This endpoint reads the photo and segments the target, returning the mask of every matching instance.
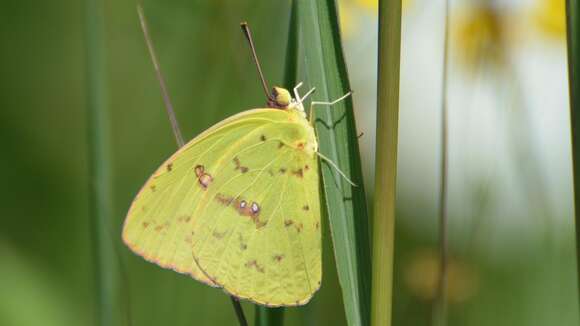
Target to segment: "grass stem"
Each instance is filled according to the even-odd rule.
[[[442,83],[441,120],[441,143],[440,184],[439,223],[439,247],[440,257],[437,286],[432,315],[432,324],[438,326],[443,326],[447,324],[447,276],[448,254],[448,237],[447,232],[448,228],[447,205],[448,199],[448,120],[447,92],[448,78],[448,64],[449,30],[449,0],[445,0],[444,45]]]
[[[392,312],[392,289],[394,254],[395,216],[397,160],[399,101],[400,56],[401,42],[401,0],[379,0],[379,14],[377,108],[376,165],[374,207],[373,234],[372,295],[371,318],[371,325],[378,326],[391,326]]]
[[[570,100],[570,112],[571,128],[574,187],[574,198],[575,214],[576,236],[577,274],[577,279],[580,287],[580,188],[580,92],[580,5],[579,0],[567,0],[566,2],[568,61],[569,84]]]
[[[89,159],[89,200],[95,286],[96,290],[96,325],[107,326],[121,325],[121,306],[119,300],[119,278],[116,253],[114,249],[114,245],[110,220],[112,215],[112,195],[110,157],[110,132],[107,99],[107,95],[104,24],[103,0],[86,0],[85,5],[86,74],[87,120]]]

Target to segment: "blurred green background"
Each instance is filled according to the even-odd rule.
[[[487,1],[453,1],[450,89],[450,216],[451,265],[449,269],[450,325],[578,325],[578,301],[571,193],[571,176],[563,0],[514,1],[498,3]],[[50,1],[0,1],[1,72],[0,103],[0,130],[3,152],[0,167],[4,173],[0,193],[4,210],[0,224],[0,325],[93,325],[95,313],[88,206],[83,2],[66,0]],[[228,296],[181,275],[157,267],[130,253],[120,241],[120,227],[131,200],[146,178],[176,147],[138,21],[134,1],[107,1],[105,7],[108,83],[114,181],[114,222],[111,232],[122,263],[122,304],[133,325],[236,325]],[[184,136],[187,140],[230,114],[265,104],[247,46],[239,30],[239,21],[250,22],[265,73],[271,84],[282,82],[290,1],[225,1],[170,0],[145,2],[145,12]],[[439,145],[438,134],[441,84],[443,1],[404,0],[398,214],[396,246],[394,308],[395,325],[428,325],[437,267],[436,250]],[[368,192],[372,196],[376,67],[376,0],[339,0],[344,44],[352,81],[357,116]],[[325,227],[324,274],[322,289],[308,306],[286,309],[287,325],[339,325],[345,322],[328,231]],[[254,307],[244,304],[247,316],[251,319]]]

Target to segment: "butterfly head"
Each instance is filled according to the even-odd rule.
[[[268,106],[272,108],[276,108],[285,110],[292,109],[296,110],[305,114],[305,112],[302,102],[292,97],[290,92],[286,89],[281,87],[273,87],[271,94],[268,101]]]
[[[291,96],[289,91],[284,88],[280,87],[273,87],[271,94],[268,101],[268,106],[273,108],[288,109],[291,104],[292,104],[293,100]]]

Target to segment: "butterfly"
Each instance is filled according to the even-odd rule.
[[[210,286],[223,288],[230,295],[267,306],[293,306],[306,304],[320,287],[322,275],[321,248],[321,214],[319,180],[319,157],[328,160],[318,152],[318,143],[311,116],[308,120],[302,103],[313,89],[302,98],[298,93],[299,83],[294,90],[294,99],[286,88],[274,87],[268,99],[268,107],[243,111],[214,125],[183,146],[156,170],[137,194],[131,205],[124,224],[122,237],[125,243],[133,252],[162,267],[186,274]],[[332,103],[315,103],[310,104],[333,104],[349,94]]]

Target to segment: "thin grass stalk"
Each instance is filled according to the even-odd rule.
[[[380,326],[391,326],[392,314],[392,289],[394,254],[394,241],[396,190],[397,158],[399,102],[400,54],[401,42],[401,0],[379,0],[379,26],[377,102],[376,165],[374,206],[373,235],[373,251],[371,325]]]
[[[143,8],[139,1],[137,5],[137,10],[142,30],[154,69],[160,86],[163,99],[166,110],[178,148],[181,148],[185,144],[178,121],[175,114],[162,71],[158,60],[156,54],[151,37],[149,33],[148,27]],[[240,326],[248,326],[247,321],[242,307],[238,299],[233,296],[229,296],[235,313]]]
[[[96,325],[108,326],[121,325],[118,265],[111,233],[112,195],[110,157],[110,132],[107,101],[106,66],[105,54],[103,2],[99,0],[85,0],[85,40],[86,74],[87,80],[86,89],[87,121],[89,160],[89,194],[90,220],[94,268]]]
[[[441,120],[441,152],[440,175],[439,231],[439,266],[436,293],[432,314],[432,325],[443,326],[447,324],[447,288],[448,242],[448,219],[447,215],[448,181],[448,109],[447,96],[448,74],[448,58],[449,36],[449,0],[445,0],[444,43],[442,85]]]
[[[572,147],[573,170],[574,180],[574,198],[575,214],[576,236],[576,245],[577,265],[580,264],[580,162],[580,62],[580,7],[579,0],[567,0],[566,2],[568,61],[569,85],[570,99],[570,112]],[[580,287],[580,266],[577,266],[577,278]]]

